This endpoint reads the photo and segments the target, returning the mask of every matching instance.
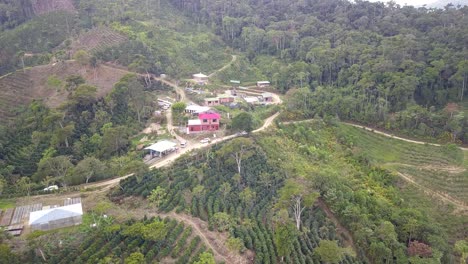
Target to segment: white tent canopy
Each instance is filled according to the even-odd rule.
[[[207,78],[208,76],[204,74],[200,73],[196,74],[193,74],[193,77],[196,78]]]
[[[29,225],[35,227],[35,226],[48,225],[51,223],[68,219],[72,219],[77,217],[81,217],[83,214],[82,205],[81,203],[78,203],[65,206],[53,208],[45,210],[31,212],[29,219]],[[75,224],[73,220],[71,225]]]
[[[177,146],[177,144],[173,142],[167,140],[163,140],[149,146],[145,148],[145,149],[161,153],[171,150]]]

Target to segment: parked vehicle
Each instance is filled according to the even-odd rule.
[[[53,185],[49,186],[43,189],[45,191],[49,191],[58,190],[58,186],[56,185]]]
[[[210,139],[209,138],[205,138],[201,140],[200,143],[209,143],[210,141]]]
[[[181,148],[185,148],[187,144],[187,142],[186,141],[182,141],[180,144]]]

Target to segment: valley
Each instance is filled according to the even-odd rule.
[[[6,0],[0,4],[0,198],[0,263],[90,263],[105,264],[162,263],[199,264],[232,263],[377,264],[464,263],[468,260],[468,171],[466,96],[468,77],[466,45],[468,7],[450,5],[443,8],[402,6],[397,4],[326,0],[278,2],[181,1],[175,0],[76,0],[18,1]]]

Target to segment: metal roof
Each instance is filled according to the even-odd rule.
[[[158,152],[162,152],[173,149],[173,148],[177,146],[177,143],[175,143],[171,141],[166,140],[162,140],[144,149],[151,150]]]
[[[30,214],[29,225],[36,225],[45,224],[52,221],[69,218],[83,215],[83,212],[81,203],[74,204],[45,210],[31,212]]]

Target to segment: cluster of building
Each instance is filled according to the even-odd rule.
[[[216,97],[204,98],[204,105],[207,106],[228,105],[234,103],[236,98],[240,98],[249,104],[262,104],[269,103],[273,102],[273,94],[268,92],[259,93],[253,92],[242,91],[228,90],[225,94],[221,94]]]

